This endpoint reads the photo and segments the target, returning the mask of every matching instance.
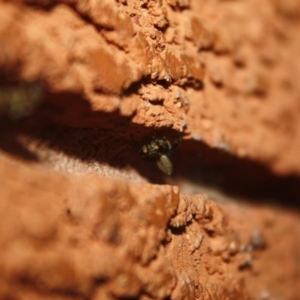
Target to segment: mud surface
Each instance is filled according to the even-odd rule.
[[[0,211],[0,299],[173,299],[267,299],[300,299],[300,159],[300,91],[298,81],[300,74],[300,3],[296,0],[241,1],[157,0],[54,1],[22,0],[0,1]],[[170,177],[160,171],[156,164],[167,166],[172,162],[174,171]],[[171,149],[162,153],[156,141]]]

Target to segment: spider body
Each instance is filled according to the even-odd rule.
[[[162,154],[156,162],[159,169],[164,173],[168,175],[171,175],[173,170],[173,166],[171,161],[168,156]]]
[[[156,160],[157,165],[160,170],[164,173],[168,175],[172,175],[173,168],[172,163],[169,157],[172,153],[178,146],[180,142],[180,137],[178,137],[174,144],[171,144],[169,140],[166,139],[166,137],[160,138],[153,137],[151,141],[147,144],[144,144],[139,150],[139,152],[145,159]]]

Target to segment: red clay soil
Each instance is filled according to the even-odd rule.
[[[100,0],[55,0],[0,0],[0,284],[0,299],[91,299],[95,300],[134,299],[148,300],[153,299],[180,300],[185,299],[300,300],[300,86],[298,82],[300,75],[300,2],[296,0]],[[172,176],[165,175],[157,166],[166,172],[173,163]]]

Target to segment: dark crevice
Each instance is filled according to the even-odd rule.
[[[169,227],[173,235],[181,235],[186,233],[186,225],[178,227],[171,227],[171,226]]]
[[[156,80],[155,81],[151,80],[148,82],[152,82],[151,83],[159,85],[166,89],[168,89],[173,83],[173,81],[170,77],[170,81],[169,79],[168,81],[164,79]]]
[[[192,77],[190,78],[189,78],[187,82],[181,87],[186,88],[192,88],[196,90],[203,90],[204,88],[204,82],[198,79]]]
[[[38,10],[42,10],[49,11],[51,10],[58,4],[57,1],[47,0],[26,0],[25,3],[28,6]]]
[[[131,85],[126,89],[122,92],[122,95],[127,96],[129,96],[133,94],[137,94],[139,90],[144,82],[145,81],[141,80],[136,82],[131,83]]]
[[[273,173],[264,165],[246,158],[239,158],[223,150],[214,149],[198,141],[189,140],[182,143],[181,147],[174,156],[173,160],[175,167],[175,171],[174,176],[188,179],[189,181],[199,185],[208,186],[220,191],[225,194],[237,199],[250,200],[260,203],[276,203],[284,206],[286,205],[300,207],[299,201],[300,193],[300,181],[299,177],[291,175],[287,176],[279,176]],[[189,159],[182,159],[185,155]]]
[[[148,128],[130,122],[131,118],[120,116],[119,112],[108,113],[92,112],[87,101],[85,101],[77,95],[64,94],[50,95],[45,96],[46,101],[36,114],[31,117],[14,122],[2,119],[0,134],[0,149],[13,155],[19,156],[28,160],[38,160],[36,154],[29,151],[24,144],[20,142],[20,137],[24,136],[35,141],[40,141],[41,147],[45,146],[87,163],[92,162],[105,163],[115,168],[122,169],[126,172],[126,168],[130,167],[136,170],[151,183],[163,184],[171,182],[175,184],[184,181],[198,187],[207,187],[229,196],[234,199],[241,199],[258,203],[273,203],[284,206],[300,208],[300,178],[295,176],[279,176],[274,174],[264,165],[249,159],[239,158],[224,150],[212,149],[200,141],[192,140],[183,140],[171,157],[174,169],[174,174],[170,177],[163,174],[157,167],[155,162],[144,160],[139,153],[139,148],[153,137],[159,138],[164,136],[172,142],[178,137],[178,132],[166,128],[162,129]],[[82,127],[82,118],[85,114],[87,120],[93,124],[92,120],[95,120],[95,128],[73,128],[77,126]],[[60,125],[55,125],[54,122],[63,122],[72,126]],[[51,120],[50,115],[56,117]],[[65,108],[61,106],[65,102]]]

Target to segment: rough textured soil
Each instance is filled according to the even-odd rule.
[[[300,86],[298,82],[300,75],[300,2],[296,0],[100,0],[56,0],[0,0],[0,281],[0,299],[91,299],[95,300],[134,299],[148,300],[153,299],[179,300],[185,299],[300,300]],[[158,169],[155,161],[144,160],[140,152],[153,138],[161,139],[165,137],[172,145],[181,140],[179,146],[170,157],[174,170],[170,177]],[[160,161],[169,162],[164,154]]]

